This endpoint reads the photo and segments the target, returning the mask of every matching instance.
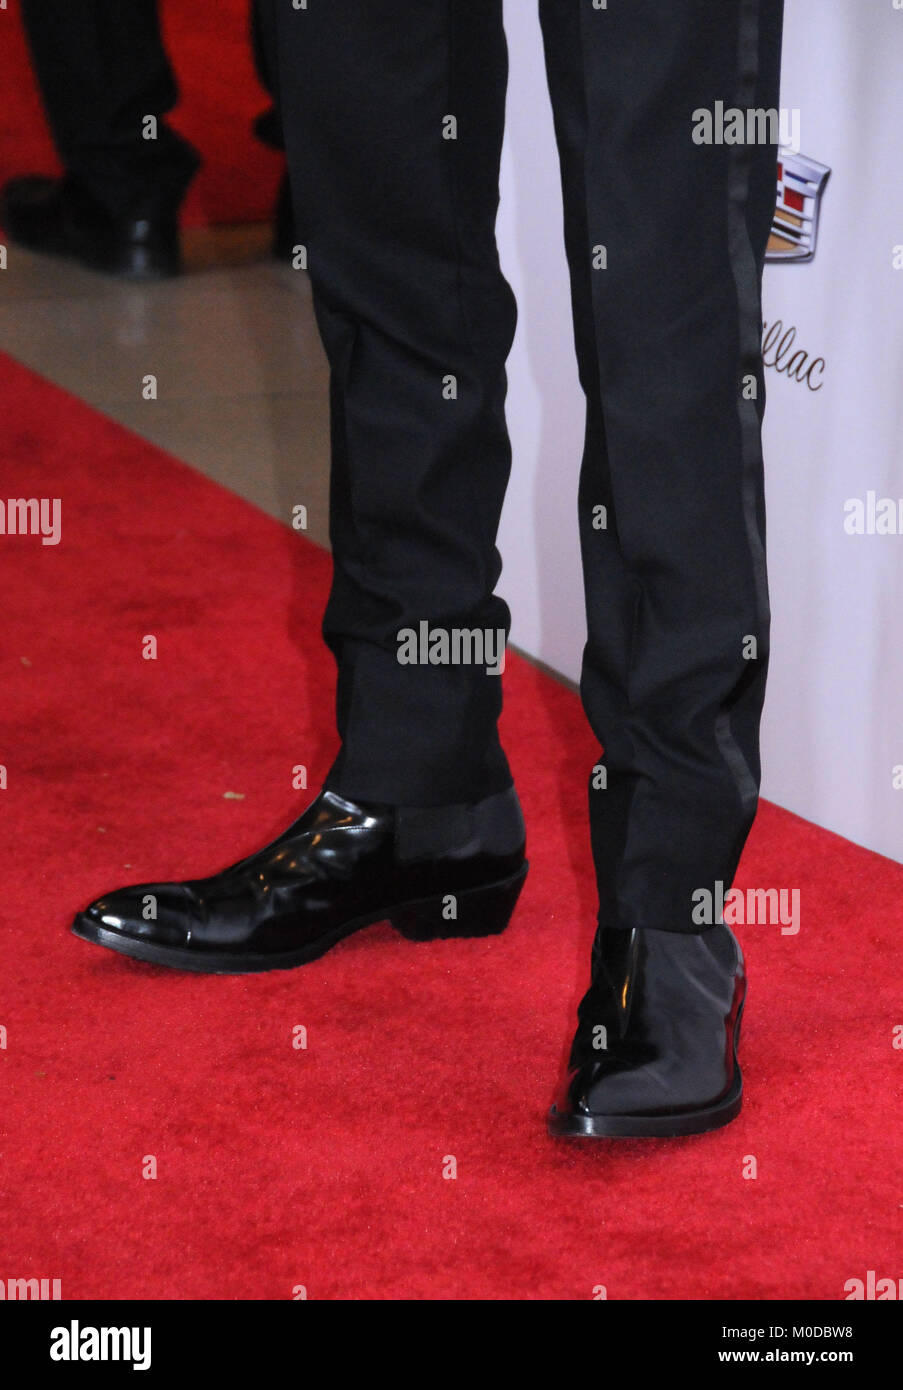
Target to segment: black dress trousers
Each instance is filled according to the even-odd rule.
[[[579,508],[588,619],[581,689],[587,716],[604,750],[590,776],[590,818],[603,924],[690,931],[694,890],[730,884],[756,808],[759,774],[758,731],[769,647],[760,426],[765,397],[760,348],[760,276],[775,197],[774,126],[747,121],[743,141],[698,143],[699,111],[747,111],[778,107],[782,0],[541,0],[540,12],[561,171],[579,372],[587,403]],[[497,738],[500,680],[478,664],[410,665],[398,662],[400,629],[508,629],[509,612],[494,591],[501,567],[495,539],[511,461],[504,414],[506,360],[515,328],[515,303],[499,266],[494,229],[507,71],[501,0],[268,0],[293,193],[308,222],[308,262],[318,321],[331,367],[333,585],[323,629],[339,665],[338,722],[342,745],[328,785],[350,797],[425,806],[474,801],[510,784],[510,771]]]

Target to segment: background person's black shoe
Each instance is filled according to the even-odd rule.
[[[35,252],[70,258],[96,271],[134,280],[151,280],[174,276],[180,271],[178,220],[176,211],[151,217],[114,217],[73,179],[25,176],[8,181],[0,191],[0,222],[13,242]]]
[[[649,929],[627,930],[600,927],[593,948],[592,983],[578,1010],[579,1023],[571,1054],[569,1075],[547,1121],[550,1133],[557,1136],[602,1138],[668,1137],[701,1133],[725,1125],[741,1111],[742,1087],[737,1051],[746,982],[742,953],[730,929],[721,923],[695,935]]]
[[[303,245],[304,239],[296,230],[292,197],[288,175],[284,173],[279,186],[274,214],[272,249],[273,258],[293,265],[296,246]]]
[[[144,961],[204,973],[240,973],[295,967],[317,958],[346,936],[374,922],[387,920],[411,940],[491,935],[502,931],[508,923],[527,873],[523,820],[514,788],[467,807],[435,808],[425,811],[353,803],[326,789],[287,831],[267,847],[210,878],[179,883],[144,884],[112,891],[77,915],[71,929],[78,937]]]

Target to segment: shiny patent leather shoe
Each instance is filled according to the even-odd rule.
[[[552,1135],[575,1137],[669,1137],[701,1133],[723,1126],[740,1114],[743,1082],[736,1057],[747,978],[739,945],[727,925],[719,924],[695,935],[656,930],[599,928],[593,948],[592,983],[578,1010],[579,1023],[570,1058],[570,1071],[547,1124]]]
[[[77,915],[71,929],[79,937],[143,961],[204,973],[241,973],[295,967],[318,958],[339,941],[371,923],[387,920],[412,941],[499,934],[508,923],[527,873],[523,820],[514,788],[473,805],[417,811],[369,804],[361,806],[325,789],[296,822],[269,846],[211,877],[179,883],[145,884],[114,890]]]
[[[36,252],[74,259],[94,270],[133,280],[151,280],[177,275],[180,269],[177,211],[151,218],[114,218],[72,179],[28,175],[11,180],[0,190],[0,222],[14,242]]]

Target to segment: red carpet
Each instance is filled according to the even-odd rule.
[[[35,537],[0,537],[5,602],[2,657],[3,862],[3,1071],[0,1274],[61,1279],[63,1298],[290,1299],[299,1284],[314,1298],[591,1299],[600,1284],[612,1299],[843,1298],[846,1279],[900,1275],[899,1078],[900,971],[903,869],[766,804],[747,851],[739,883],[799,887],[803,922],[796,937],[766,925],[743,931],[752,981],[742,1049],[748,1097],[742,1118],[716,1135],[675,1141],[566,1143],[547,1138],[543,1122],[588,966],[593,900],[581,790],[594,750],[575,697],[516,658],[508,662],[504,732],[529,820],[531,874],[510,930],[497,939],[416,945],[377,925],[299,971],[225,979],[167,972],[94,949],[67,934],[72,910],[115,883],[212,871],[280,831],[307,799],[290,788],[292,765],[305,762],[314,788],[332,756],[331,666],[317,632],[330,567],[326,556],[255,510],[12,363],[2,364],[0,494],[62,498],[62,544],[43,547]],[[158,661],[140,659],[144,635],[158,637]],[[292,1050],[293,1028],[308,1029],[308,1049]],[[442,1177],[447,1155],[457,1159],[457,1180]],[[157,1159],[156,1180],[141,1177],[148,1155]],[[751,1154],[759,1176],[742,1177]]]
[[[171,123],[201,151],[205,162],[186,199],[183,218],[188,225],[270,220],[282,163],[281,156],[252,137],[251,122],[270,103],[255,74],[249,39],[249,0],[220,0],[213,6],[198,5],[189,0],[160,0],[168,53],[180,86],[181,97]],[[10,7],[0,15],[0,183],[12,176],[31,172],[54,172],[58,167],[31,66],[16,0],[10,0]]]

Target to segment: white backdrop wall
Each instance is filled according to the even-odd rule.
[[[896,0],[787,0],[781,106],[800,111],[800,153],[832,170],[824,187],[814,258],[767,265],[763,317],[772,328],[765,435],[773,650],[763,732],[763,795],[859,843],[903,861],[903,500],[903,11]],[[505,0],[511,69],[498,236],[503,266],[518,298],[521,319],[509,365],[508,416],[515,462],[499,538],[505,565],[501,588],[513,611],[512,642],[576,680],[585,633],[576,518],[577,476],[582,445],[583,403],[577,380],[561,224],[560,184],[535,0]],[[895,500],[896,531],[874,517],[880,499]],[[866,534],[850,534],[856,498],[864,504]]]

